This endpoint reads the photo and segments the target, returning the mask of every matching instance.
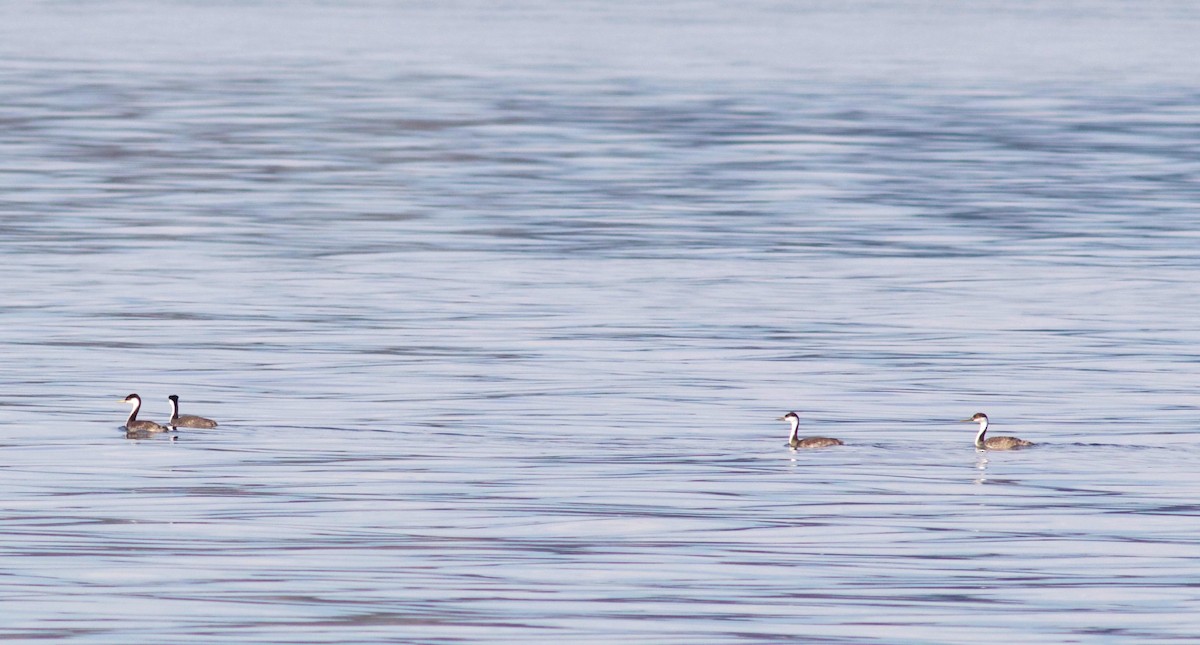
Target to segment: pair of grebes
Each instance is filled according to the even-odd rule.
[[[970,418],[961,420],[961,422],[971,422],[980,424],[975,440],[976,449],[997,450],[1011,450],[1035,445],[1031,442],[1010,436],[985,437],[989,422],[986,414],[980,412],[975,414]],[[841,440],[827,437],[812,437],[800,438],[798,434],[799,426],[799,416],[794,412],[789,412],[778,420],[788,420],[791,425],[791,432],[788,444],[792,449],[807,448],[820,448],[845,444]]]
[[[152,421],[136,419],[142,404],[142,398],[134,392],[120,401],[133,406],[125,425],[128,435],[145,435],[163,432],[181,427],[190,428],[213,428],[217,426],[217,422],[200,416],[179,414],[179,397],[173,394],[168,397],[171,404],[172,412],[168,425],[161,425]]]

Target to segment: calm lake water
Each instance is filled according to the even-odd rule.
[[[0,640],[113,643],[1144,643],[1200,641],[1200,287],[1200,10],[1194,3],[702,2],[82,2],[0,3],[0,562]],[[221,426],[135,442],[121,432],[130,391],[147,399],[141,417],[164,422],[169,394]],[[999,433],[1039,443],[1029,451],[976,453],[966,416],[985,410]],[[842,437],[843,448],[793,453],[781,415],[794,408],[806,433]]]

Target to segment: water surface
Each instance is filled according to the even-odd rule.
[[[1194,69],[1200,13],[1188,3],[1079,2],[1053,9],[1021,4],[717,3],[150,3],[0,3],[0,337],[7,359],[1,365],[0,638],[86,643],[815,642],[841,643],[1186,642],[1200,638],[1196,374],[1200,100]],[[143,418],[165,420],[168,394],[222,425],[169,440],[127,441],[120,429],[131,390],[147,399]],[[1038,447],[1014,453],[975,453],[965,418],[977,411]],[[807,432],[845,439],[843,449],[792,453],[779,415],[797,409]]]

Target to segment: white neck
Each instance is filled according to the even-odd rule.
[[[983,446],[984,437],[988,427],[988,422],[987,417],[979,420],[980,427],[975,440],[975,444],[978,446]]]
[[[791,431],[789,441],[797,439],[798,435],[799,420],[796,416],[792,416],[787,418],[787,419],[791,425]]]
[[[133,422],[136,418],[136,416],[140,408],[140,401],[135,401],[132,403],[133,407],[127,419],[127,425]]]
[[[178,415],[178,403],[176,399],[169,399],[172,409],[171,414],[171,418],[176,418]]]

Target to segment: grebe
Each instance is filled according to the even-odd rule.
[[[842,441],[834,438],[824,437],[812,437],[798,438],[799,416],[794,412],[790,412],[777,420],[787,420],[791,425],[791,432],[788,444],[792,449],[803,448],[819,448],[845,444]]]
[[[120,401],[124,402],[133,406],[125,424],[125,428],[129,434],[147,433],[156,433],[168,431],[168,427],[146,420],[139,420],[136,418],[142,404],[142,400],[138,394],[132,393]]]
[[[999,436],[985,439],[985,434],[988,428],[989,421],[986,414],[980,412],[974,414],[971,418],[961,420],[961,422],[973,422],[978,423],[980,427],[975,439],[976,449],[1003,450],[1016,449],[1035,445],[1031,442],[1010,436]]]
[[[171,403],[172,413],[169,423],[171,427],[202,428],[213,428],[217,426],[217,422],[203,417],[192,415],[178,415],[178,403],[179,397],[173,394],[168,397]]]

